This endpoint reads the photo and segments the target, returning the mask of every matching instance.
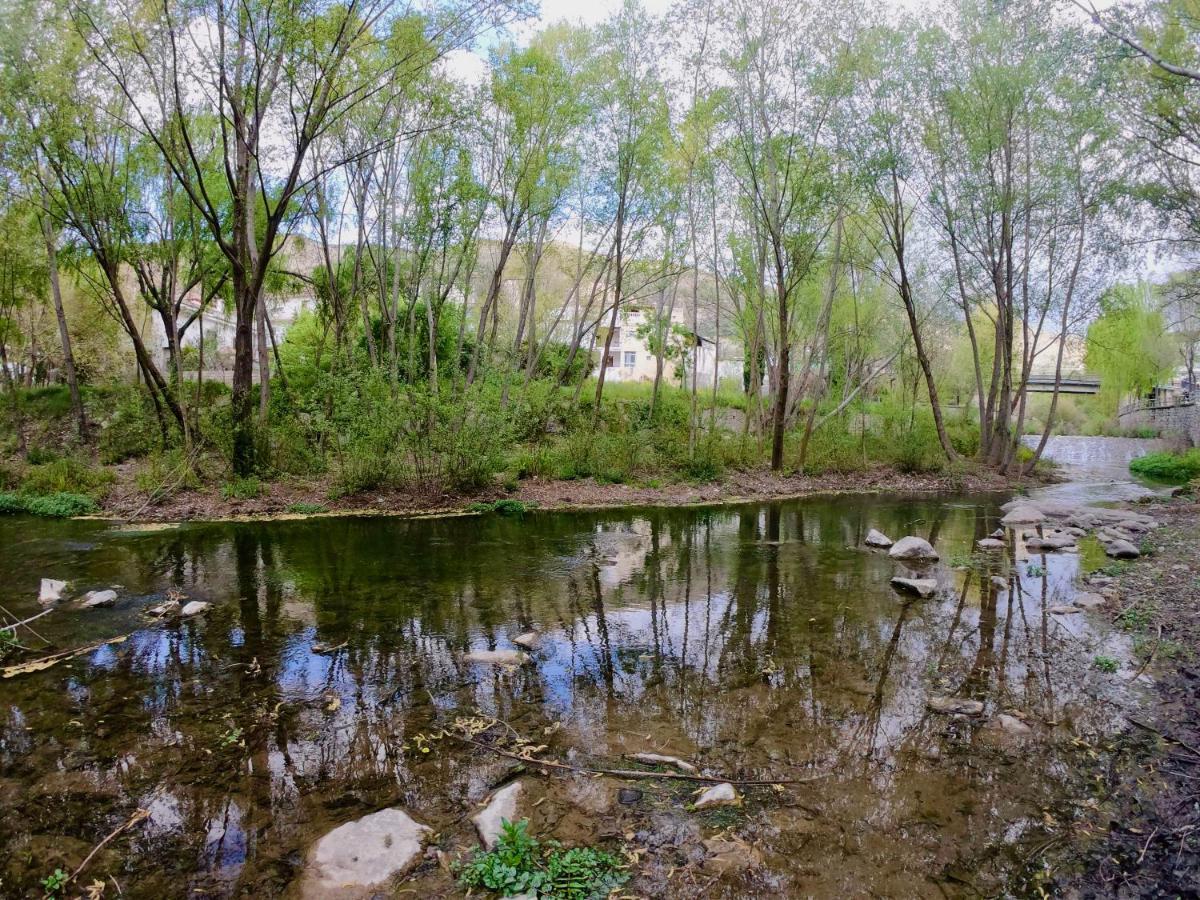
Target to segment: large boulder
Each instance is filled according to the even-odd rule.
[[[62,598],[62,594],[66,587],[66,581],[44,578],[40,582],[39,596],[38,598],[40,603],[47,604],[58,602]]]
[[[894,559],[913,561],[935,561],[939,559],[939,555],[928,541],[922,538],[914,536],[906,536],[895,542],[889,550],[889,556]]]
[[[923,598],[931,597],[937,591],[937,581],[933,579],[916,579],[897,576],[891,579],[891,584],[895,589],[913,594]]]
[[[881,532],[875,529],[870,529],[865,538],[864,543],[868,546],[880,548],[889,548],[895,543],[887,536]]]
[[[305,900],[364,897],[380,889],[389,879],[408,870],[421,858],[425,840],[431,829],[415,821],[399,808],[382,810],[338,827],[321,838],[309,853],[308,864],[301,881],[301,897]]]
[[[503,822],[516,822],[518,803],[522,790],[521,782],[515,781],[495,792],[486,806],[471,819],[483,844],[488,850],[492,849],[502,832]]]

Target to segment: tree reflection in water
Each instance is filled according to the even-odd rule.
[[[121,883],[135,895],[273,895],[293,880],[306,847],[327,828],[395,803],[448,836],[468,838],[462,819],[508,769],[507,762],[442,741],[419,753],[419,737],[435,735],[456,716],[480,713],[502,719],[559,758],[602,765],[632,751],[655,750],[686,756],[712,771],[748,778],[830,776],[810,786],[753,795],[735,825],[765,852],[758,883],[779,891],[921,893],[969,861],[983,887],[1000,885],[1042,827],[1042,810],[1060,805],[1075,787],[1065,753],[1073,732],[1107,729],[1115,707],[1088,697],[1123,702],[1119,687],[1095,681],[1087,666],[1097,644],[1115,640],[1079,615],[1062,624],[1044,611],[1068,591],[1078,560],[1068,555],[1042,557],[1040,575],[998,557],[934,571],[947,589],[929,601],[900,596],[888,584],[897,567],[885,554],[861,550],[867,528],[934,539],[945,560],[963,556],[995,526],[992,502],[846,498],[716,509],[418,521],[343,519],[189,527],[140,535],[109,532],[96,523],[0,523],[27,531],[20,561],[0,555],[0,573],[12,581],[31,571],[62,573],[81,589],[119,582],[123,599],[115,610],[47,617],[52,639],[64,647],[131,630],[131,640],[78,663],[6,682],[0,763],[4,884],[31,884],[45,872],[47,844],[92,843],[140,804],[153,816],[132,840]],[[686,843],[716,828],[685,810],[686,794],[650,783],[642,812],[612,805],[613,784],[587,785],[537,777],[546,798],[531,815],[542,831],[581,841],[635,829]],[[139,612],[171,586],[215,604],[204,619],[148,625]],[[464,663],[466,650],[511,648],[513,636],[533,628],[543,635],[531,664],[512,671]],[[984,700],[988,714],[974,722],[931,714],[925,701],[942,694]],[[987,724],[1006,708],[1042,723],[1034,741],[1013,745]],[[445,874],[420,875],[431,894],[450,889]],[[669,863],[652,853],[644,877],[660,877]],[[96,546],[86,554],[68,549],[83,538]]]

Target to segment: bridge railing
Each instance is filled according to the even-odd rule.
[[[1140,399],[1126,404],[1120,407],[1118,415],[1121,416],[1140,411],[1186,407],[1195,405],[1195,394],[1187,392],[1168,398]]]

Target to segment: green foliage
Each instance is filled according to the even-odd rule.
[[[493,502],[478,502],[470,504],[467,508],[470,512],[485,514],[492,513],[507,517],[521,518],[528,511],[537,507],[535,502],[526,502],[515,499],[501,499]]]
[[[1200,449],[1194,448],[1181,453],[1164,451],[1146,454],[1131,461],[1129,467],[1132,473],[1153,480],[1173,484],[1183,484],[1200,476]]]
[[[2,492],[0,496],[0,514],[18,514],[22,513],[53,518],[63,518],[94,513],[98,510],[95,502],[90,496],[66,492],[47,494],[36,494],[9,492]]]
[[[161,443],[161,432],[150,401],[143,391],[130,393],[119,402],[109,422],[102,429],[99,441],[100,461],[107,464],[119,463],[127,459],[145,456],[152,452]]]
[[[40,881],[48,895],[53,896],[63,889],[68,883],[70,876],[65,871],[60,868],[56,868],[53,873]]]
[[[501,833],[492,851],[477,852],[472,859],[458,869],[459,883],[467,889],[484,888],[504,897],[527,893],[541,897],[568,900],[595,900],[605,897],[629,879],[615,855],[588,847],[564,849],[553,841],[543,853],[540,842],[528,834],[528,822],[523,820],[516,823],[503,821]]]
[[[1101,396],[1111,412],[1115,410],[1121,398],[1129,394],[1144,395],[1169,376],[1175,364],[1175,341],[1169,333],[1161,310],[1149,300],[1141,286],[1117,285],[1109,290],[1101,299],[1102,314],[1087,328],[1085,366],[1101,378]]]
[[[1095,668],[1104,673],[1111,674],[1118,672],[1119,664],[1115,658],[1101,654],[1095,656],[1093,662]]]
[[[100,497],[116,478],[111,471],[92,467],[78,457],[67,456],[39,465],[33,465],[26,468],[20,490],[33,494],[74,493]]]
[[[201,486],[200,474],[181,448],[173,448],[149,456],[135,474],[135,483],[139,490],[148,493],[171,489],[195,490]]]
[[[249,500],[257,498],[263,495],[265,491],[265,486],[259,478],[252,476],[237,478],[221,486],[221,496],[225,499]]]

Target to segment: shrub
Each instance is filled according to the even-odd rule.
[[[587,847],[564,849],[556,842],[551,842],[544,853],[538,840],[528,834],[528,822],[524,820],[514,823],[503,821],[501,834],[490,852],[477,852],[469,862],[458,867],[460,885],[466,888],[485,888],[505,897],[525,893],[545,898],[563,898],[567,900],[595,900],[605,897],[628,880],[628,875],[613,854]]]
[[[1130,471],[1145,478],[1168,483],[1185,483],[1200,475],[1200,449],[1192,449],[1182,453],[1164,452],[1150,453],[1132,460],[1129,465]]]
[[[141,390],[128,395],[119,402],[107,426],[102,430],[99,440],[99,450],[101,462],[111,464],[147,455],[159,445],[161,438],[160,428],[150,401]]]
[[[67,492],[59,492],[48,494],[8,493],[0,494],[0,514],[28,513],[34,515],[55,518],[63,518],[93,513],[97,510],[96,502],[89,496]]]
[[[22,482],[22,491],[33,494],[71,493],[100,496],[115,479],[113,473],[106,469],[95,468],[79,458],[67,456],[45,464],[29,466],[26,470]]]
[[[256,498],[262,495],[265,489],[263,483],[256,477],[250,476],[236,479],[225,484],[221,488],[221,496],[227,500],[235,499],[240,500],[247,500]]]
[[[17,514],[25,512],[25,504],[20,495],[15,492],[10,491],[0,492],[0,515],[8,515]]]
[[[201,480],[199,474],[181,448],[174,448],[150,456],[135,475],[135,482],[139,490],[149,493],[167,489],[175,489],[194,490],[200,487]]]

